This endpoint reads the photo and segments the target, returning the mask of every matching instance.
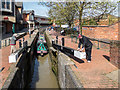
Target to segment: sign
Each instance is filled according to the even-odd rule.
[[[8,20],[8,17],[4,17],[4,20]]]
[[[8,21],[8,17],[4,17],[4,19],[3,17],[4,21]]]

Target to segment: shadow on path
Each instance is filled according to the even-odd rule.
[[[110,61],[110,57],[105,55],[102,56],[109,61]]]

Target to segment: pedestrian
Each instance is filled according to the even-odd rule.
[[[80,33],[78,37],[79,39],[78,49],[76,50],[83,51],[83,50],[85,46],[86,58],[89,63],[90,61],[91,63],[91,59],[92,45],[93,45],[91,41],[86,37],[81,35]],[[80,49],[81,43],[82,45],[82,49]]]
[[[15,48],[16,42],[16,38],[17,34],[13,34],[13,36],[11,38],[11,43],[10,41],[11,49],[11,53],[10,51],[11,54],[15,52],[16,50],[16,46]]]

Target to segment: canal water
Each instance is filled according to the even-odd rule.
[[[59,88],[58,83],[56,77],[52,71],[51,68],[51,61],[49,57],[49,54],[48,54],[43,57],[39,56],[35,59],[34,72],[32,78],[32,82],[30,84],[30,88]]]

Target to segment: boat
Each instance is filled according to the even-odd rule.
[[[46,41],[44,38],[44,36],[40,35],[38,40],[37,43],[37,53],[41,55],[42,56],[45,54],[49,53],[48,52]]]

